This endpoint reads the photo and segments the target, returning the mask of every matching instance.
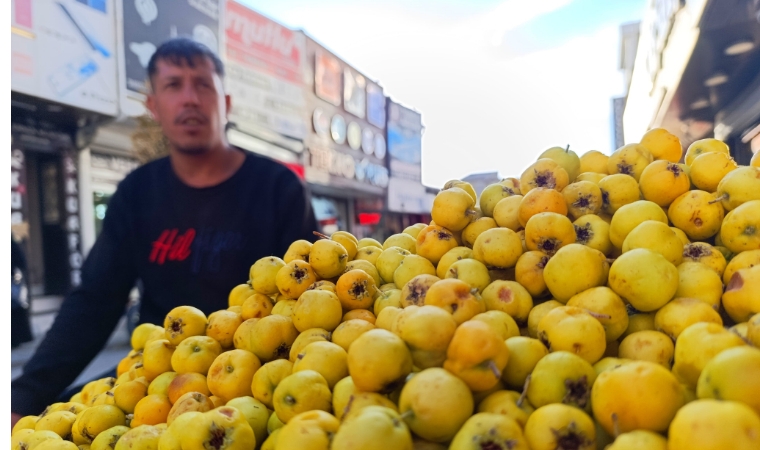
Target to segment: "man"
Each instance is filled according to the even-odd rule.
[[[165,43],[157,49],[147,66],[151,89],[146,105],[169,142],[169,156],[144,165],[126,177],[110,201],[102,232],[84,264],[81,285],[66,298],[52,327],[19,378],[12,382],[11,404],[14,422],[23,415],[38,414],[72,382],[103,347],[124,312],[130,290],[139,278],[143,286],[139,321],[163,325],[164,316],[175,306],[192,305],[207,313],[226,308],[229,291],[236,285],[246,281],[251,263],[267,255],[283,255],[290,243],[298,239],[312,239],[317,226],[305,188],[295,174],[283,165],[230,146],[224,135],[231,103],[222,86],[224,70],[220,59],[203,45],[180,37]]]

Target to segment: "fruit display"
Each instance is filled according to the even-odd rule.
[[[707,139],[693,143],[684,154],[679,139],[661,128],[607,156],[594,150],[579,156],[567,147],[550,148],[522,172],[487,187],[478,195],[469,183],[453,179],[436,195],[429,223],[415,224],[381,242],[339,231],[314,242],[295,241],[284,255],[272,255],[252,262],[249,280],[231,289],[227,309],[207,315],[190,305],[169,311],[163,324],[140,324],[131,335],[132,350],[119,364],[116,377],[92,381],[67,402],[53,404],[36,416],[23,417],[12,429],[12,449],[170,450],[275,449],[630,450],[760,449],[760,167],[736,165],[723,142]]]

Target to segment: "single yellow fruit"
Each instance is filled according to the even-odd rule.
[[[647,430],[635,430],[619,435],[612,444],[605,448],[605,450],[635,450],[639,449],[656,450],[668,450],[668,440],[661,435]]]
[[[498,226],[508,228],[516,231],[523,227],[519,218],[520,208],[524,197],[521,195],[515,195],[500,200],[494,207],[493,213],[493,217]]]
[[[696,262],[701,263],[709,267],[716,272],[719,276],[723,276],[727,263],[726,259],[720,251],[709,244],[702,242],[697,242],[686,244],[683,250],[683,254],[684,262]]]
[[[641,139],[640,144],[647,148],[655,160],[665,160],[674,163],[679,162],[684,150],[678,137],[670,133],[665,128],[655,128],[646,132]]]
[[[551,450],[563,448],[565,442],[571,443],[578,450],[596,450],[596,434],[594,422],[589,416],[580,409],[562,404],[550,404],[539,408],[531,414],[525,426],[524,433],[527,442],[531,450]]]
[[[568,175],[570,183],[571,181],[572,183],[581,172],[581,163],[580,159],[576,153],[570,149],[568,144],[568,146],[564,148],[560,147],[552,147],[543,152],[539,157],[539,159],[544,158],[548,158],[558,163],[561,167],[565,169]]]
[[[749,346],[742,346],[727,349],[719,353],[706,364],[698,380],[697,387],[697,394],[700,399],[713,398],[720,400],[731,400],[744,403],[752,408],[756,413],[760,414],[760,384],[756,382],[760,377],[760,349]]]
[[[692,163],[690,167],[690,178],[697,189],[709,192],[716,192],[720,181],[730,172],[738,168],[737,164],[730,155],[719,152],[709,152],[698,156]]]
[[[739,402],[705,399],[691,402],[678,411],[668,430],[669,444],[668,450],[713,449],[753,450],[760,447],[760,417],[749,407]]]
[[[608,174],[607,163],[609,156],[599,151],[591,150],[581,155],[579,159],[580,161],[580,166],[579,170],[581,174],[587,173]]]
[[[258,260],[251,266],[249,274],[253,289],[257,292],[264,295],[273,295],[278,293],[276,282],[276,276],[278,271],[285,265],[285,261],[278,257],[274,256],[268,256]]]
[[[611,174],[623,174],[632,176],[638,182],[643,171],[653,160],[653,156],[646,147],[640,144],[628,144],[613,152],[608,161],[608,172]]]
[[[193,372],[207,374],[210,367],[216,358],[222,352],[221,345],[213,338],[206,336],[190,336],[181,342],[172,354],[171,361],[173,371],[179,374]]]
[[[453,450],[467,450],[475,448],[505,448],[517,450],[529,450],[520,425],[513,419],[501,414],[479,412],[469,418],[455,436],[449,448]]]
[[[331,394],[326,380],[318,372],[311,370],[304,370],[299,372],[295,372],[283,379],[274,390],[273,401],[274,410],[280,420],[285,424],[299,413],[313,410],[320,410],[328,412],[331,410]]]
[[[698,140],[689,145],[686,152],[684,160],[686,165],[691,166],[695,158],[705,153],[714,152],[723,153],[730,156],[730,150],[727,144],[719,140],[711,138],[704,139]]]
[[[623,206],[632,203],[641,199],[641,195],[638,182],[630,176],[622,174],[613,174],[605,177],[599,181],[599,186],[602,196],[602,210],[608,214],[613,214]]]
[[[629,324],[629,319],[627,309],[625,304],[619,296],[612,290],[605,286],[601,286],[588,289],[575,295],[568,300],[567,306],[574,306],[596,314],[596,317],[604,328],[607,342],[615,341],[625,332]]]
[[[581,357],[566,351],[557,351],[547,354],[538,361],[530,376],[530,381],[527,387],[527,398],[532,406],[539,407],[554,403],[562,403],[580,408],[589,411],[591,390],[597,375],[592,366]]]
[[[720,324],[700,322],[691,325],[682,331],[676,342],[675,349],[675,362],[673,366],[673,372],[681,381],[692,389],[697,386],[697,382],[704,367],[718,353],[729,348],[747,345],[739,336],[725,329]]]
[[[234,341],[234,333],[243,321],[241,314],[228,310],[219,310],[209,315],[206,335],[216,340],[220,344],[222,348],[227,349],[233,347]]]
[[[442,368],[428,368],[412,376],[402,389],[399,401],[399,410],[410,429],[418,436],[433,442],[446,442],[452,439],[473,412],[474,404],[471,391],[463,381]]]
[[[678,197],[668,208],[668,217],[673,225],[684,231],[691,240],[704,240],[710,238],[720,231],[722,222],[724,218],[724,212],[723,207],[718,203],[714,203],[715,195],[704,191],[692,190]]]
[[[583,309],[571,306],[563,306],[551,310],[542,318],[538,325],[538,338],[551,351],[558,351],[563,350],[576,354],[592,364],[601,359],[606,347],[606,337],[604,329],[600,322]]]
[[[672,339],[667,334],[657,331],[646,330],[632,333],[625,337],[620,344],[619,350],[618,354],[620,358],[626,359],[652,362],[660,365],[670,370],[674,353],[674,344]]]
[[[165,335],[170,344],[176,346],[184,339],[191,336],[204,336],[207,324],[207,316],[200,310],[191,306],[180,306],[171,310],[167,315],[164,322]]]
[[[723,220],[720,230],[721,240],[724,246],[733,252],[738,253],[749,250],[755,250],[760,249],[760,200],[749,200],[728,213]]]
[[[315,272],[309,263],[299,260],[293,260],[289,262],[278,271],[276,277],[276,284],[281,294],[290,299],[296,299],[312,285],[317,280]]]
[[[252,395],[251,386],[253,377],[257,370],[261,367],[261,363],[257,357],[252,353],[248,351],[239,349],[234,349],[221,354],[214,360],[209,369],[207,381],[208,387],[212,394],[226,401],[239,397]]]
[[[643,221],[633,229],[624,240],[622,248],[623,253],[638,248],[644,248],[652,250],[664,256],[672,264],[677,266],[683,261],[683,243],[667,224],[654,220]]]
[[[264,404],[268,409],[273,409],[273,393],[278,384],[286,377],[292,373],[293,363],[285,359],[278,359],[265,364],[258,370],[254,374],[251,385],[252,394],[254,398]]]
[[[550,300],[545,302],[538,304],[531,309],[528,318],[528,335],[533,338],[537,338],[538,334],[538,325],[545,315],[551,310],[557,307],[564,306],[564,304],[554,300]]]
[[[657,310],[673,298],[678,287],[679,277],[677,268],[669,262],[660,254],[647,249],[635,249],[627,252],[617,258],[610,268],[608,285],[617,294],[638,310],[645,312]]]
[[[731,318],[737,322],[741,322],[748,321],[755,314],[760,313],[760,298],[757,294],[760,290],[760,266],[755,266],[747,269],[740,269],[733,274],[731,279],[722,298],[722,303],[724,308]]]
[[[665,160],[660,160],[649,164],[642,172],[639,182],[640,188],[644,199],[651,201],[661,206],[665,207],[671,204],[676,198],[689,190],[690,186],[690,181],[689,177],[679,165]]]
[[[479,203],[484,216],[489,217],[494,217],[493,213],[496,205],[502,199],[512,196],[521,194],[519,190],[499,183],[497,183],[486,186],[480,195]]]
[[[300,239],[302,240],[297,240],[290,244],[289,248],[284,255],[283,260],[286,264],[294,260],[300,260],[306,262],[309,260],[309,255],[311,248],[313,244],[306,240]]]
[[[476,201],[471,194],[458,187],[453,187],[440,191],[435,197],[431,211],[431,215],[435,224],[452,231],[461,231],[471,222],[474,217],[475,212],[474,207]]]
[[[525,169],[520,178],[520,187],[522,195],[526,195],[532,190],[538,188],[543,188],[555,190],[561,192],[569,183],[571,179],[566,169],[553,159],[542,157]]]
[[[303,332],[309,329],[318,328],[330,331],[334,330],[340,322],[342,317],[341,301],[336,294],[325,290],[308,290],[301,295],[294,305],[292,320],[293,324],[298,331]],[[356,270],[357,274],[364,280],[357,280],[360,291],[358,296],[363,296],[368,289],[374,288],[374,283],[368,275],[362,271]],[[366,282],[366,286],[361,284]]]
[[[312,370],[322,375],[327,382],[330,389],[332,389],[338,381],[348,376],[347,357],[346,350],[334,343],[325,341],[317,341],[309,344],[303,348],[296,358],[293,365],[292,372],[294,373],[306,370]]]
[[[640,200],[621,207],[613,216],[610,225],[610,240],[615,247],[622,249],[625,239],[632,230],[645,221],[649,220],[653,220],[668,224],[668,217],[664,211],[656,204],[652,202],[644,200]]]
[[[391,332],[381,329],[374,329],[362,334],[351,345],[348,352],[348,370],[356,386],[363,391],[376,392],[389,391],[395,389],[397,383],[401,382],[412,370],[412,360],[411,355],[403,340]],[[389,365],[386,361],[394,361],[394,365]]]
[[[660,432],[665,431],[678,410],[684,403],[684,395],[676,377],[668,370],[657,364],[645,361],[632,361],[617,367],[600,373],[592,388],[592,408],[596,419],[608,433],[613,434],[619,429],[620,433],[639,429]]]
[[[747,166],[742,166],[737,169],[732,171],[725,175],[718,185],[716,193],[726,211],[731,211],[747,201],[754,200],[760,200],[760,168]]]
[[[692,298],[676,298],[658,310],[654,316],[654,329],[663,332],[675,341],[684,329],[695,323],[702,322],[707,322],[722,325],[722,319],[716,310],[709,304],[698,299]]]

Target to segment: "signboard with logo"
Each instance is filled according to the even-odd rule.
[[[231,120],[244,128],[261,127],[292,137],[302,139],[307,132],[305,103],[302,72],[305,38],[303,34],[289,29],[234,1],[227,0],[224,19],[226,43],[226,77],[227,89],[232,98]]]
[[[390,169],[392,177],[409,179],[417,181],[421,181],[421,135],[422,131],[421,114],[389,100],[388,109],[388,120],[387,127],[388,141],[387,146],[390,157]]]
[[[305,141],[308,151],[305,155],[305,177],[308,182],[345,190],[346,196],[351,196],[353,190],[384,197],[389,181],[389,173],[385,163],[386,151],[384,112],[385,99],[381,88],[308,37],[306,43],[306,73],[313,76],[304,77],[314,84],[307,87],[306,101],[310,119],[309,133]],[[383,108],[377,108],[382,101]]]
[[[388,190],[388,207],[390,211],[416,213],[427,213],[425,188],[421,183],[421,141],[422,129],[421,114],[392,101],[388,101],[387,144],[389,157],[390,179]]]
[[[220,10],[219,0],[175,0],[171,1],[151,0],[120,0],[122,5],[123,41],[121,52],[123,56],[122,87],[128,93],[141,95],[147,92],[146,69],[151,56],[159,45],[170,38],[182,36],[191,38],[206,45],[214,52],[219,52],[219,40],[218,33]]]
[[[107,115],[117,115],[117,75],[115,23],[113,0],[88,1],[82,0],[11,0],[11,87],[13,91]]]

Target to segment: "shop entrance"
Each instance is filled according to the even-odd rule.
[[[69,288],[69,275],[70,269],[68,261],[67,236],[65,229],[65,217],[61,155],[26,151],[27,162],[29,213],[29,238],[28,242],[30,282],[33,295],[65,295]]]

